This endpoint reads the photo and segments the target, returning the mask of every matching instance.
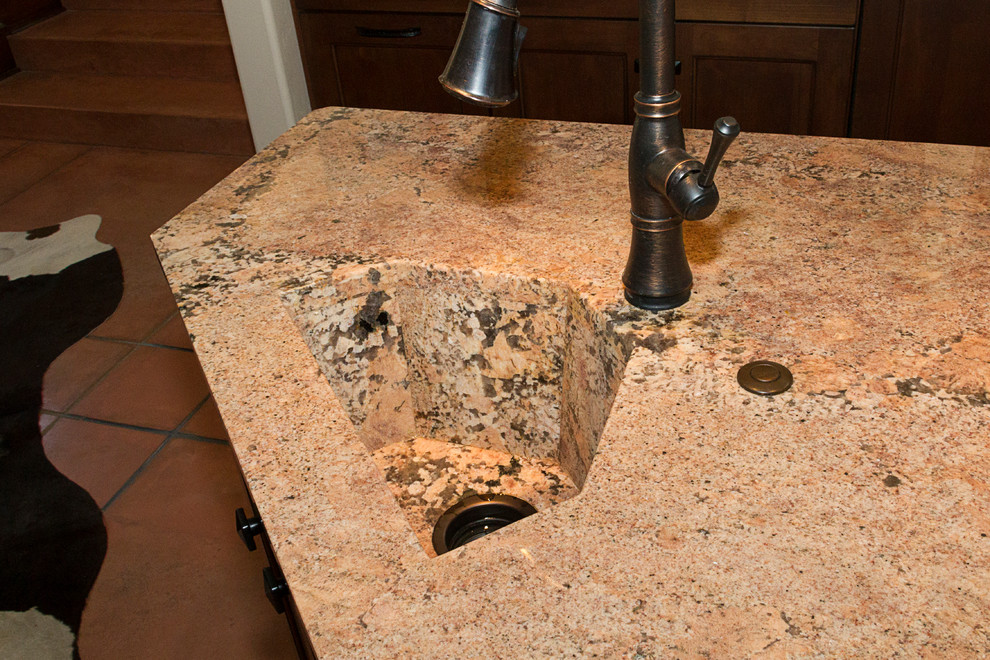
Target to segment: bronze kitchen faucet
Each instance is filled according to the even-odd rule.
[[[681,96],[674,88],[674,0],[650,0],[640,2],[641,89],[634,97],[636,115],[631,138],[628,169],[633,233],[629,257],[622,279],[626,299],[635,306],[652,310],[670,309],[685,304],[691,296],[692,275],[684,248],[682,226],[683,220],[699,220],[712,215],[720,199],[713,178],[720,161],[741,128],[731,116],[717,120],[708,156],[703,164],[687,153],[679,117]],[[490,107],[504,106],[518,98],[514,83],[519,51],[526,29],[518,24],[517,0],[471,0],[451,58],[439,79],[447,91],[474,104]]]

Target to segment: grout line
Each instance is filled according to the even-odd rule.
[[[147,340],[155,334],[165,328],[179,312],[177,309],[157,325],[152,328],[146,335],[142,336],[140,341],[143,342]],[[166,279],[166,283],[168,286],[167,279]]]
[[[190,349],[154,344],[108,338],[87,334],[84,338],[110,343],[114,343],[131,346],[131,350],[128,351],[116,361],[101,375],[96,379],[66,406],[66,412],[57,414],[69,415],[69,411],[98,386],[107,379],[110,373],[135,352],[137,347],[146,347],[163,348],[185,352],[195,352]],[[151,330],[145,337],[149,337],[167,324],[178,311],[176,311],[160,324]],[[87,419],[91,421],[102,421],[89,418],[79,416],[83,419]],[[143,427],[133,427],[139,430],[144,430]]]
[[[81,391],[79,395],[75,398],[65,407],[65,411],[45,411],[51,414],[68,415],[70,410],[76,405],[85,397],[89,395],[94,389],[108,378],[109,374],[134,352],[135,348],[132,348],[109,366],[107,370]]]
[[[99,419],[71,413],[49,410],[42,408],[41,413],[50,415],[75,421],[83,421],[106,426],[153,433],[163,435],[168,435],[172,433],[171,431],[112,421]]]
[[[40,428],[40,432],[42,437],[55,426],[55,424],[59,421],[60,417],[56,416],[55,419],[50,422],[46,427]],[[55,415],[57,413],[47,412],[44,414]],[[40,421],[40,412],[39,414],[39,423]]]
[[[170,434],[174,436],[180,434],[180,429],[192,419],[208,402],[212,396],[212,393],[208,393],[206,397],[197,405],[193,409],[184,419],[177,424]]]
[[[88,335],[87,338],[98,341],[110,343],[115,343],[139,347],[160,348],[184,352],[195,352],[190,348],[180,347],[143,341],[136,341],[96,335]]]
[[[106,512],[109,507],[132,485],[148,466],[152,462],[171,440],[171,435],[167,435],[162,442],[111,497],[107,501],[101,508],[101,512]]]
[[[138,343],[139,346],[167,349],[191,353],[195,352],[193,348],[178,347],[165,344],[161,344],[153,343],[147,342],[149,343]]]
[[[58,165],[55,169],[29,184],[8,197],[2,204],[6,204],[16,199],[36,186],[76,161],[83,156],[87,154],[93,149],[93,145],[79,145],[82,146],[88,146],[88,148],[67,161]],[[5,155],[4,158],[34,142],[44,142],[36,140],[26,140],[25,143],[13,151]],[[50,144],[76,144],[74,143],[49,143]]]
[[[28,140],[21,140],[21,144],[11,150],[0,155],[0,161],[9,157],[15,154],[28,145],[32,142]],[[16,141],[20,138],[2,138]]]
[[[229,445],[229,441],[213,438],[188,433],[176,432],[173,437],[191,440],[212,444]]]
[[[105,504],[101,507],[101,511],[106,512],[109,507],[139,478],[151,463],[173,439],[180,436],[178,432],[207,402],[211,395],[207,395],[183,420],[181,420],[173,431],[167,433],[166,437],[162,442],[135,471],[118,490],[114,495],[109,498]]]
[[[171,431],[94,418],[76,414],[60,412],[41,408],[41,412],[56,418],[42,430],[42,436],[62,418],[74,421],[81,421],[101,425],[162,435],[170,435],[181,438],[215,444],[229,444],[228,440],[210,437],[177,430]],[[204,404],[202,403],[194,410],[193,415],[199,412]],[[178,425],[177,429],[181,427],[188,422],[189,417]]]

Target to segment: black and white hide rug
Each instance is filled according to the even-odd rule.
[[[77,658],[76,638],[86,600],[104,560],[107,538],[101,510],[87,492],[57,471],[45,456],[39,424],[44,372],[59,354],[90,332],[112,313],[121,298],[123,279],[117,251],[95,239],[102,218],[91,214],[48,227],[25,232],[0,232],[0,657]]]

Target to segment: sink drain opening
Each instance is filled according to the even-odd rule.
[[[485,495],[471,495],[463,499],[449,509],[441,516],[434,529],[433,536],[433,546],[438,555],[466,544],[504,527],[536,512],[534,507],[522,499],[507,495],[487,494]]]

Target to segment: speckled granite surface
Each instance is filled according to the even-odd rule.
[[[694,298],[677,311],[650,315],[622,303],[619,281],[629,236],[625,173],[628,127],[328,109],[313,114],[156,233],[156,245],[316,652],[324,657],[981,657],[990,652],[990,192],[990,149],[744,134],[729,151],[719,183],[723,201],[713,218],[686,227],[686,244],[695,277]],[[473,544],[434,558],[425,551],[375,459],[423,436],[469,446],[478,435],[482,452],[510,452],[559,465],[581,492]],[[746,393],[734,381],[738,366],[759,358],[783,362],[794,372],[794,388],[772,399]],[[346,288],[383,264],[407,264],[405,274],[387,285]],[[704,154],[708,135],[688,132],[688,149]],[[489,315],[504,296],[505,318]],[[409,413],[383,414],[405,401]]]

